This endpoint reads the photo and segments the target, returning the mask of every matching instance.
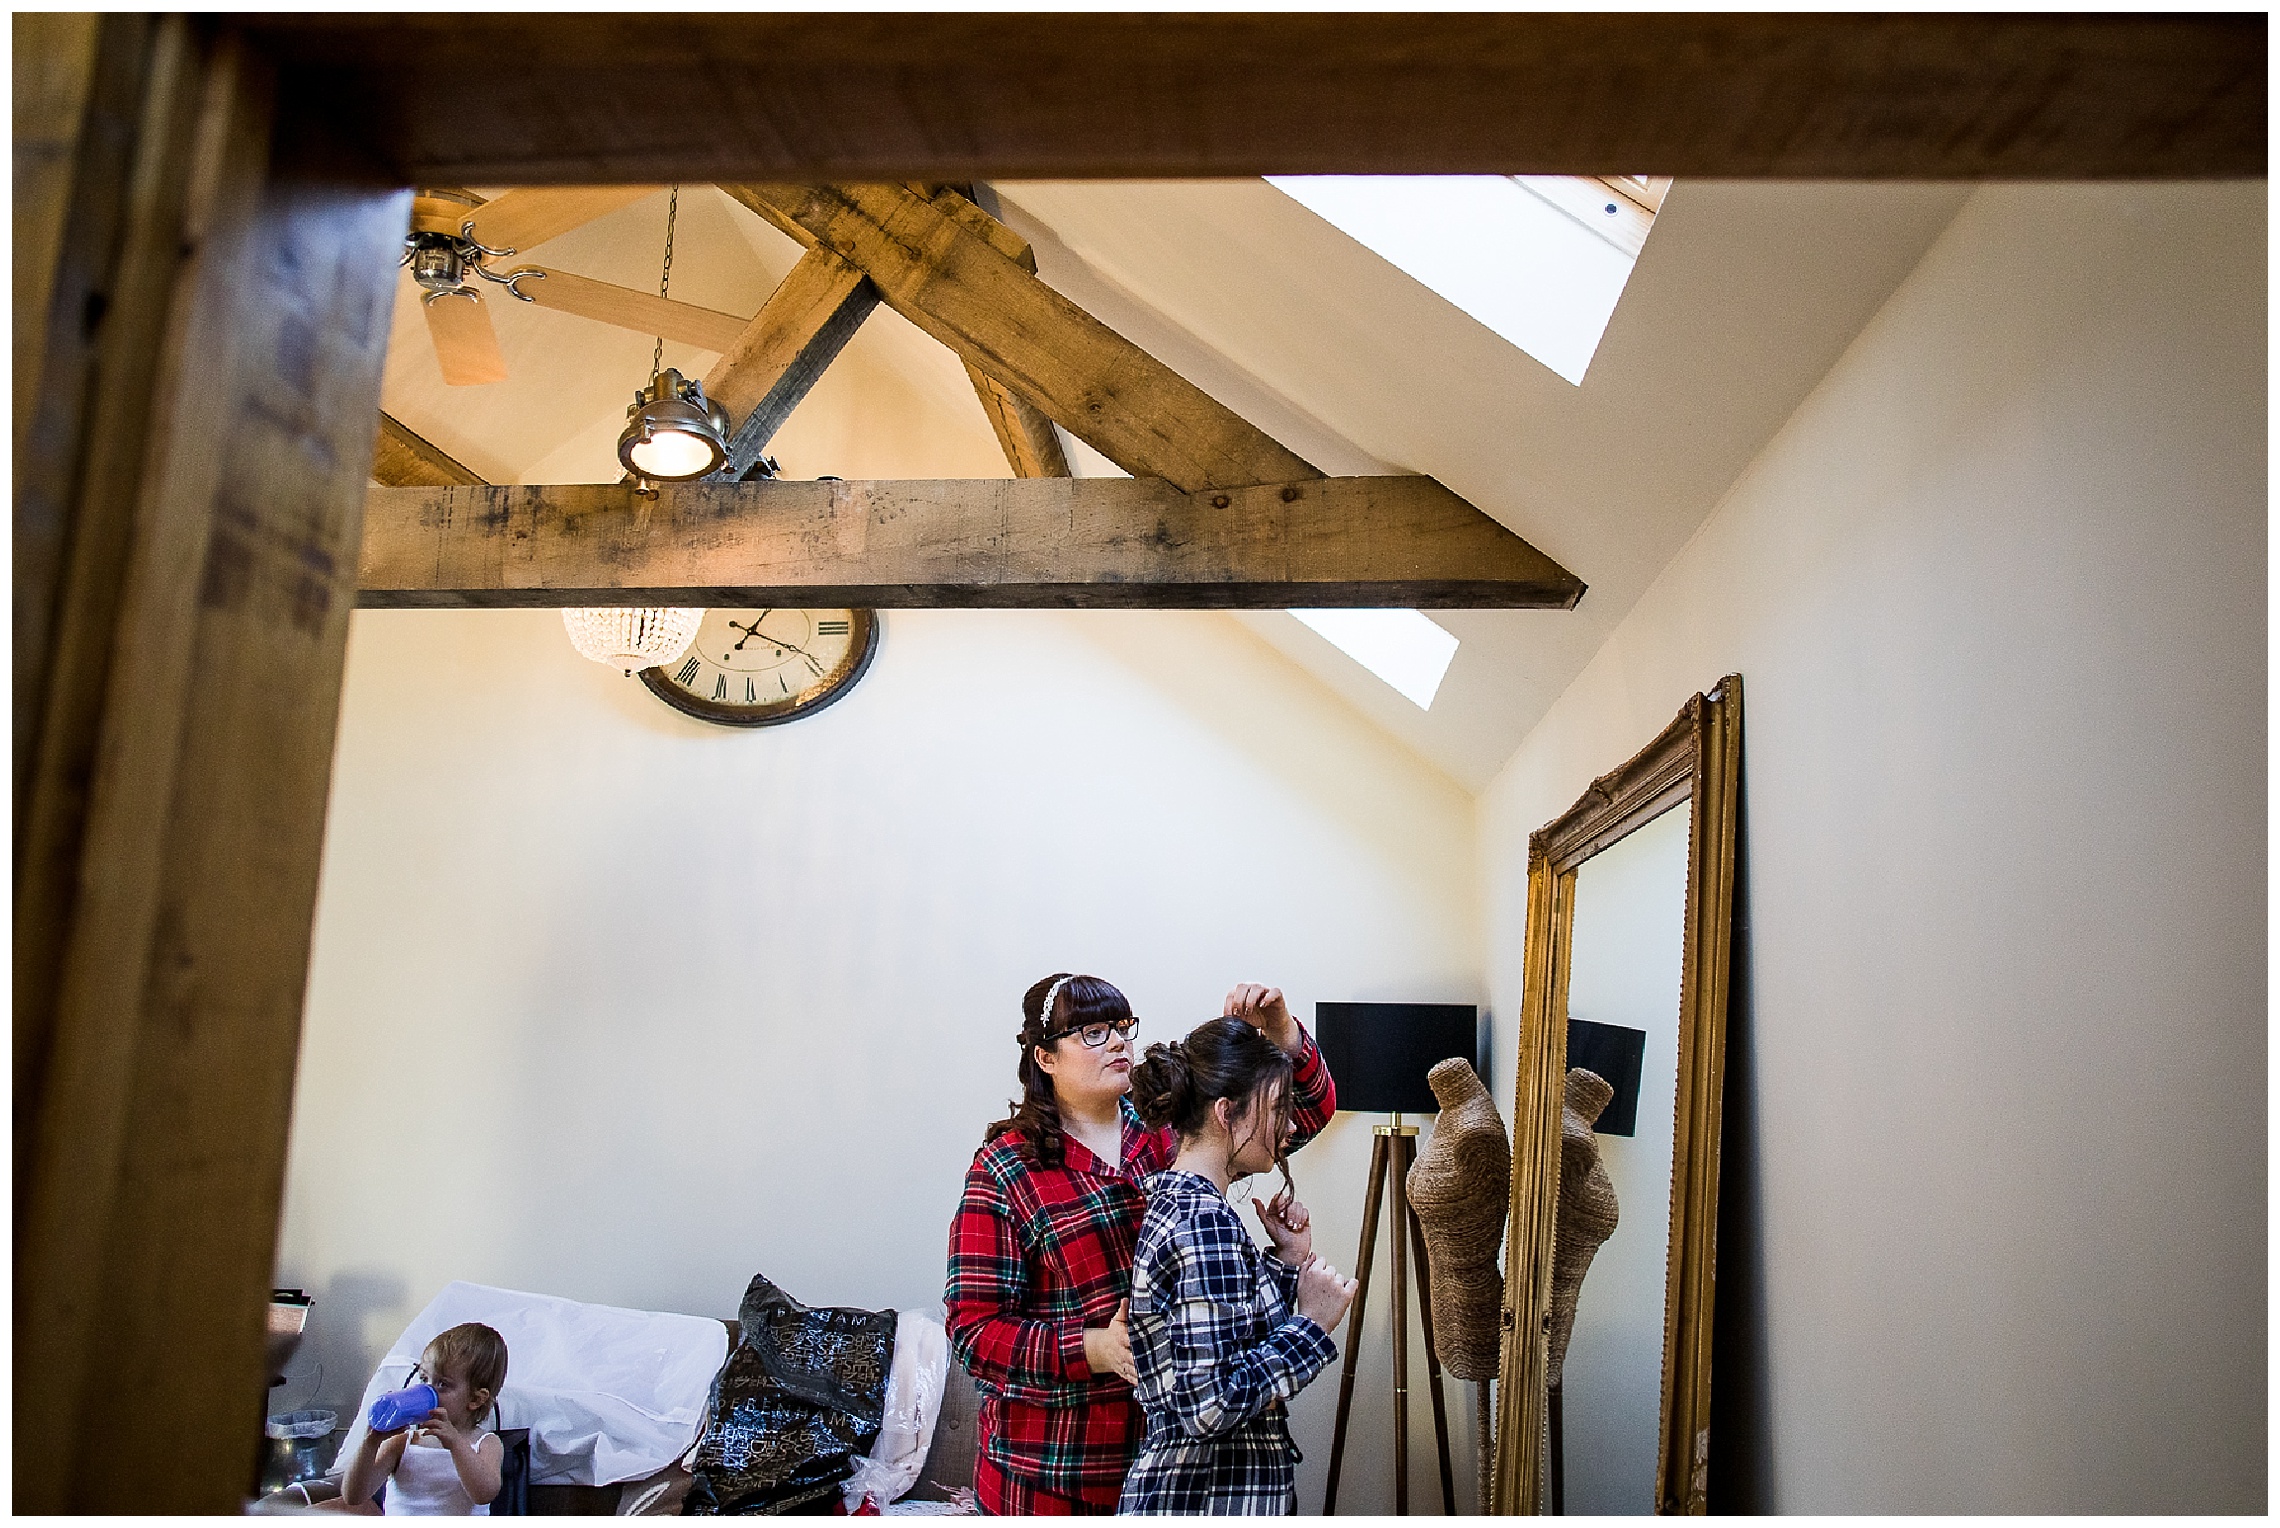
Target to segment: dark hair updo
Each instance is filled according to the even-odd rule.
[[[1131,1099],[1142,1121],[1152,1128],[1172,1127],[1184,1140],[1199,1133],[1218,1099],[1232,1100],[1240,1112],[1252,1108],[1263,1088],[1280,1087],[1282,1105],[1259,1127],[1269,1131],[1277,1162],[1282,1163],[1282,1137],[1293,1065],[1290,1057],[1255,1027],[1238,1019],[1222,1017],[1200,1024],[1184,1041],[1151,1045],[1133,1070]]]
[[[1024,1093],[1008,1117],[991,1124],[985,1132],[985,1144],[1011,1132],[1021,1136],[1020,1153],[1027,1161],[1056,1166],[1062,1161],[1063,1134],[1058,1103],[1050,1075],[1036,1064],[1035,1048],[1052,1043],[1062,1033],[1093,1023],[1123,1023],[1133,1016],[1125,996],[1111,984],[1095,976],[1057,972],[1033,984],[1022,997],[1023,1024],[1019,1032],[1020,1057],[1017,1074]],[[1051,1011],[1045,1009],[1047,994],[1054,996]]]

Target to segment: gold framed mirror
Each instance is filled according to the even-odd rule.
[[[1670,727],[1530,839],[1521,1029],[1517,1050],[1503,1347],[1492,1510],[1506,1514],[1707,1511],[1708,1414],[1726,1020],[1737,840],[1742,681],[1731,675],[1687,703]],[[1571,1025],[1579,1047],[1614,1078],[1569,1074]],[[1570,1189],[1563,1251],[1562,1162]],[[1667,1221],[1656,1192],[1667,1177]]]

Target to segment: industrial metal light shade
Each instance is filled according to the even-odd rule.
[[[705,397],[700,382],[683,378],[677,370],[670,368],[657,372],[649,386],[638,391],[617,448],[620,461],[631,475],[647,481],[689,481],[707,476],[727,463],[729,422],[724,411]]]

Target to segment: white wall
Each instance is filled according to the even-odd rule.
[[[1525,837],[1666,725],[1687,695],[1732,670],[1746,677],[1744,861],[1722,1248],[1713,1503],[1789,1511],[2262,1511],[2265,1500],[2265,736],[2266,398],[2265,189],[2253,186],[1983,188],[1505,768],[1480,804],[1492,999],[1510,1013],[1519,999]]]
[[[280,1404],[351,1400],[389,1339],[444,1281],[458,1278],[639,1307],[728,1316],[755,1270],[809,1302],[908,1307],[940,1299],[947,1225],[979,1132],[1012,1095],[1019,993],[1039,975],[1070,966],[1117,980],[1156,1039],[1184,1034],[1239,979],[1279,982],[1297,999],[1481,1000],[1472,799],[1221,615],[890,612],[873,668],[837,706],[792,725],[745,734],[689,721],[571,650],[554,612],[361,612],[353,621],[277,1277],[317,1295],[310,1346]],[[1357,1235],[1369,1120],[1345,1115],[1294,1163],[1328,1252],[1345,1264]],[[1343,1492],[1356,1509],[1390,1506],[1382,1344]],[[1333,1372],[1296,1408],[1309,1500],[1319,1504],[1336,1388]]]

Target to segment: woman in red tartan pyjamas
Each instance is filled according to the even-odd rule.
[[[1144,1127],[1128,1101],[1136,1020],[1121,992],[1097,977],[1057,972],[1024,994],[1019,1073],[1024,1095],[1009,1117],[990,1126],[973,1162],[950,1233],[946,1305],[951,1346],[982,1389],[975,1485],[982,1510],[997,1515],[1112,1514],[1140,1435],[1126,1317],[1134,1245],[1146,1207],[1141,1180],[1170,1166],[1179,1149],[1174,1131]],[[1292,1058],[1293,1151],[1324,1127],[1335,1109],[1335,1087],[1312,1038],[1292,1016],[1279,990],[1246,984],[1229,993],[1223,1013],[1253,1025]]]

